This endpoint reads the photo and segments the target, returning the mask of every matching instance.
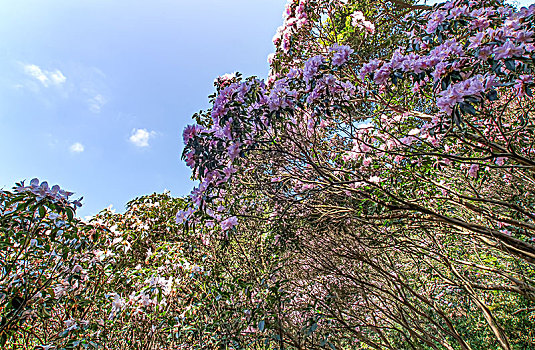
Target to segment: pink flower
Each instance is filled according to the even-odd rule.
[[[365,20],[364,14],[360,11],[355,11],[351,16],[353,21],[352,24],[355,25],[356,25],[356,23],[360,22],[364,20]]]
[[[502,45],[504,46],[497,47],[492,51],[495,55],[494,59],[497,60],[510,58],[514,56],[518,56],[523,54],[524,50],[522,47],[518,47],[513,44],[510,40],[508,40]]]
[[[476,49],[481,46],[482,42],[485,37],[486,33],[484,32],[478,32],[476,35],[469,38],[470,44],[467,48],[470,49]]]
[[[235,216],[233,216],[221,221],[220,225],[222,230],[225,231],[231,229],[237,224],[238,220]]]
[[[176,215],[175,221],[177,224],[181,224],[189,219],[194,212],[194,210],[193,208],[189,208],[186,210],[179,210]]]
[[[231,174],[235,173],[237,170],[236,168],[231,165],[229,166],[224,168],[223,171],[225,175],[225,179],[226,179],[230,178]]]
[[[443,11],[433,12],[432,14],[426,28],[426,33],[430,34],[434,33],[440,24],[442,24],[445,19],[445,14]]]
[[[345,63],[349,58],[349,56],[355,51],[345,44],[341,46],[337,44],[333,44],[329,49],[333,53],[332,64],[335,66],[339,66]]]
[[[215,82],[217,82],[222,85],[231,83],[234,78],[235,80],[236,76],[236,72],[232,73],[227,73],[222,75],[217,78]]]
[[[190,151],[192,152],[188,152],[185,156],[185,160],[187,165],[191,168],[193,168],[195,164],[195,160],[194,155],[195,155],[194,151]]]
[[[319,55],[309,58],[305,64],[303,71],[303,76],[306,82],[309,82],[315,75],[318,71],[320,65],[324,63],[324,57],[320,55]]]
[[[363,66],[360,70],[359,75],[362,80],[369,74],[373,72],[380,66],[382,62],[381,61],[377,59],[374,59],[369,62],[363,65]]]
[[[515,82],[516,83],[514,87],[517,92],[517,95],[520,97],[526,95],[526,84],[534,82],[533,81],[533,77],[530,75],[520,75],[518,80],[517,78]]]
[[[472,21],[471,23],[473,27],[478,29],[481,30],[488,28],[490,25],[490,21],[484,16],[480,16]]]
[[[233,160],[239,156],[240,152],[240,143],[238,142],[239,143],[235,143],[229,146],[227,149],[228,154],[231,160]]]
[[[366,153],[370,151],[371,151],[371,147],[363,143],[359,143],[361,144],[356,144],[354,150],[356,151],[360,150],[362,152]]]
[[[479,165],[477,164],[472,164],[470,167],[468,172],[469,176],[476,178],[478,173],[479,167]]]
[[[467,6],[463,6],[459,7],[455,7],[451,8],[450,13],[448,17],[448,19],[456,19],[462,16],[463,15],[467,15],[468,10]]]
[[[458,103],[463,101],[465,96],[481,96],[482,93],[496,85],[495,78],[493,75],[485,76],[478,74],[473,77],[455,84],[450,85],[447,89],[439,93],[440,98],[437,98],[437,107],[443,112],[447,114],[451,114],[453,107]]]
[[[375,26],[371,22],[366,20],[363,13],[360,11],[355,11],[351,16],[352,20],[351,24],[355,27],[359,28],[364,29],[370,34],[374,34],[375,30]]]
[[[314,187],[316,186],[312,183],[306,183],[301,186],[301,190],[306,191],[312,189],[316,188]]]

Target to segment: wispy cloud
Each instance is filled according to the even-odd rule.
[[[102,95],[100,94],[96,94],[96,95],[88,99],[89,108],[91,112],[96,113],[100,113],[102,107],[107,103],[107,99]]]
[[[25,74],[35,79],[41,83],[44,87],[55,86],[60,86],[66,82],[66,77],[61,71],[57,69],[53,71],[49,71],[42,69],[38,66],[34,64],[24,64],[23,67]]]
[[[148,147],[149,145],[149,139],[154,138],[152,137],[156,136],[156,131],[149,131],[145,129],[136,129],[134,128],[131,135],[129,139],[131,143],[138,147]]]
[[[70,152],[73,153],[79,153],[84,152],[85,149],[82,143],[77,142],[73,144],[69,147]]]
[[[106,74],[101,70],[96,67],[89,67],[81,65],[77,65],[73,69],[77,76],[78,84],[80,91],[80,96],[84,101],[89,111],[93,113],[98,114],[102,112],[103,108],[110,100],[110,93],[109,88],[106,82],[107,78]]]
[[[81,104],[89,111],[95,114],[99,114],[105,111],[105,107],[112,99],[112,94],[106,81],[108,76],[98,68],[75,63],[61,63],[61,70],[54,67],[47,66],[48,70],[45,67],[25,61],[15,61],[21,74],[22,80],[19,77],[12,85],[13,89],[20,90],[25,90],[33,93],[41,100],[48,105],[64,102],[56,98],[60,97],[63,100],[71,100]]]

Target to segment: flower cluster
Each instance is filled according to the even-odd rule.
[[[200,183],[189,196],[195,209],[204,208],[204,213],[208,215],[207,224],[219,223],[222,230],[226,231],[237,224],[237,215],[226,216],[220,199],[226,192],[218,190],[230,186],[232,182],[232,176],[236,171],[239,164],[243,164],[250,149],[272,131],[278,113],[291,110],[299,111],[308,106],[324,103],[325,98],[333,99],[332,106],[336,105],[336,101],[344,103],[356,95],[356,88],[351,82],[337,78],[334,74],[330,74],[325,70],[349,64],[349,59],[353,51],[348,45],[334,45],[329,48],[333,58],[329,60],[322,55],[316,55],[305,61],[302,68],[292,68],[286,75],[275,80],[269,86],[258,80],[236,81],[224,86],[217,85],[219,89],[214,101],[207,127],[198,125],[187,126],[183,134],[185,144],[184,159],[193,170]],[[296,122],[303,126],[306,134],[313,133],[317,117],[303,113]],[[178,211],[176,219],[179,223],[195,220],[194,209]],[[210,209],[205,207],[208,202],[213,203],[214,208]],[[295,183],[302,190],[313,185],[304,186]],[[322,121],[318,121],[323,128],[327,125]],[[296,125],[296,132],[301,127]]]
[[[334,44],[328,49],[333,53],[332,64],[335,66],[340,66],[348,61],[348,60],[350,56],[354,51],[352,48],[346,45],[342,45]]]
[[[351,16],[352,22],[351,22],[353,26],[364,30],[366,34],[374,34],[375,32],[375,27],[373,23],[367,20],[366,19],[364,15],[361,11],[355,11]]]
[[[485,92],[496,86],[496,77],[493,75],[484,76],[479,74],[468,79],[451,85],[445,90],[439,93],[440,97],[437,100],[436,104],[440,111],[444,112],[446,114],[451,114],[455,105],[463,101],[466,96],[475,96],[479,98],[483,97]]]
[[[308,23],[307,14],[305,10],[307,5],[308,0],[288,0],[285,11],[283,15],[284,22],[283,25],[278,28],[273,40],[275,46],[280,46],[284,52],[288,52],[291,46],[291,39],[293,34]]]
[[[33,193],[36,197],[37,201],[40,201],[46,198],[47,199],[58,202],[65,203],[73,204],[75,208],[82,206],[81,201],[83,197],[73,201],[69,201],[69,197],[74,193],[61,189],[57,184],[49,188],[48,182],[44,181],[40,183],[38,179],[34,178],[29,182],[31,183],[26,187],[23,180],[19,187],[18,185],[14,188],[16,192],[20,193],[29,192]]]
[[[454,112],[456,106],[460,104],[463,112],[472,112],[472,106],[467,104],[495,98],[494,88],[508,85],[514,82],[518,97],[530,95],[533,84],[533,70],[523,62],[533,59],[535,52],[534,31],[532,30],[535,5],[515,11],[507,5],[499,7],[485,7],[477,2],[469,1],[450,1],[429,12],[425,17],[427,21],[417,30],[411,31],[412,43],[405,52],[399,50],[394,53],[389,61],[374,59],[363,65],[360,71],[361,80],[370,75],[375,84],[384,88],[391,82],[395,85],[402,79],[408,78],[414,86],[413,91],[417,93],[426,87],[437,94],[436,105],[439,111],[449,116]]]

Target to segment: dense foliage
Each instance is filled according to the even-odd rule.
[[[183,251],[182,229],[174,222],[173,214],[182,204],[182,199],[173,199],[167,194],[145,196],[131,201],[124,214],[115,214],[108,208],[86,223],[74,217],[79,201],[67,201],[70,193],[33,179],[30,186],[17,185],[13,192],[5,191],[0,192],[0,219],[2,251],[0,289],[1,305],[0,344],[2,348],[23,349],[121,349],[134,348],[141,349],[182,348],[189,343],[181,338],[180,333],[184,329],[182,321],[191,315],[192,300],[197,290],[196,281],[207,275],[199,266],[187,259]]]
[[[452,1],[431,7],[400,2],[289,1],[284,22],[274,40],[279,49],[271,58],[272,71],[267,83],[253,78],[225,76],[217,80],[212,109],[195,115],[197,124],[186,128],[184,158],[201,184],[191,194],[192,209],[178,213],[178,220],[193,225],[215,225],[221,229],[201,233],[207,240],[231,243],[235,236],[263,237],[262,245],[275,244],[272,293],[280,299],[279,304],[267,307],[256,333],[274,346],[297,348],[444,348],[449,349],[534,348],[534,262],[534,107],[532,95],[535,45],[533,38],[534,6],[517,10],[499,1]]]

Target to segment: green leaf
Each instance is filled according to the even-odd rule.
[[[461,114],[460,113],[459,108],[455,108],[453,111],[453,120],[456,125],[459,127],[462,122]]]
[[[486,95],[488,100],[490,101],[494,101],[498,99],[498,94],[496,90],[490,90]]]
[[[472,104],[464,102],[460,103],[460,105],[461,110],[466,114],[475,115],[476,115],[477,112],[476,111]]]
[[[263,320],[259,322],[258,325],[258,329],[262,332],[264,331],[265,327],[265,321]]]
[[[66,210],[67,216],[69,221],[72,221],[74,216],[73,210],[69,207],[67,207]]]
[[[505,60],[505,64],[506,68],[510,70],[511,71],[515,71],[516,66],[515,65],[515,61],[511,59],[507,59],[509,60]]]

